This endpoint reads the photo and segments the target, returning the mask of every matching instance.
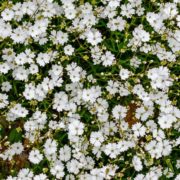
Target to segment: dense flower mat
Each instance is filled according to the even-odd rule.
[[[74,180],[101,180],[105,179],[126,180],[144,180],[171,179],[180,180],[180,155],[179,151],[180,137],[180,81],[178,81],[180,74],[180,0],[62,0],[0,0],[0,7],[0,139],[0,179],[15,180],[53,180],[57,179]]]

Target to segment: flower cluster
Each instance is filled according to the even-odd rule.
[[[180,94],[179,85],[180,66],[179,62],[180,48],[180,11],[179,0],[86,0],[1,0],[0,5],[0,138],[0,175],[0,179],[13,180],[45,180],[52,179],[79,180],[128,179],[141,180],[172,179],[179,180],[180,160],[178,156],[180,141],[180,103],[178,99]]]

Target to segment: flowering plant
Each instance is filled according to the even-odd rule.
[[[180,65],[179,61],[180,49],[180,11],[179,0],[81,0],[1,0],[0,5],[0,129],[0,179],[13,180],[50,180],[60,179],[71,180],[78,179],[82,180],[127,179],[142,180],[171,179],[180,180],[180,161],[179,157],[180,131],[180,104],[178,100],[180,93],[180,84],[178,80],[180,75]]]

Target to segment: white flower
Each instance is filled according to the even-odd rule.
[[[76,9],[72,8],[67,8],[69,9],[65,9],[65,15],[67,19],[74,19],[76,15],[77,12]]]
[[[5,23],[1,18],[0,21],[0,26],[1,26],[0,31],[0,35],[3,39],[4,38],[11,36],[12,30],[11,25],[9,23]]]
[[[12,150],[16,153],[14,154],[18,154],[18,155],[22,153],[24,150],[24,145],[23,147],[22,143],[18,142],[13,144],[12,144],[10,148]]]
[[[78,120],[72,120],[72,122],[70,122],[68,129],[70,134],[73,135],[82,135],[84,131],[84,124]]]
[[[171,128],[172,127],[172,123],[175,122],[176,122],[177,119],[175,119],[177,118],[170,114],[165,114],[163,115],[158,118],[158,122],[160,126],[162,129]]]
[[[32,179],[34,174],[33,173],[30,169],[26,168],[24,168],[20,170],[18,174],[18,178],[16,179],[20,180],[27,179],[28,180]]]
[[[167,156],[171,153],[172,149],[172,147],[169,140],[164,140],[161,142],[160,140],[159,144],[162,144],[162,154],[163,156]]]
[[[111,158],[116,158],[119,153],[119,148],[117,144],[115,143],[108,143],[105,147],[104,151],[106,155],[107,155]]]
[[[142,174],[137,174],[137,176],[133,179],[136,180],[144,180],[144,175]]]
[[[71,156],[71,148],[69,146],[65,145],[64,147],[60,148],[59,154],[59,158],[61,161],[65,161],[66,162],[70,160]]]
[[[9,65],[7,64],[9,63],[3,63],[1,64],[0,65],[0,73],[5,74],[7,74],[10,69]]]
[[[180,180],[180,174],[178,174],[175,178],[174,180]]]
[[[99,147],[97,146],[101,146],[101,144],[104,140],[103,134],[99,131],[100,132],[92,132],[90,138],[91,145],[92,143],[93,145]]]
[[[23,105],[19,104],[14,105],[12,108],[11,108],[7,114],[7,120],[12,121],[16,120],[18,118],[22,117],[26,117],[28,114],[28,110],[25,108],[21,106]]]
[[[137,123],[132,126],[132,130],[133,130],[135,136],[140,137],[144,136],[146,134],[146,130],[145,126],[142,125],[142,124],[138,122],[139,123]]]
[[[30,74],[34,74],[38,73],[39,69],[37,65],[35,64],[31,64],[29,68],[29,70]]]
[[[10,82],[6,81],[2,83],[1,86],[1,90],[7,92],[9,92],[12,88],[12,84],[11,86]]]
[[[176,162],[176,168],[179,169],[180,169],[180,160],[179,158]]]
[[[43,67],[47,64],[49,63],[52,58],[52,54],[48,53],[39,53],[36,59],[36,61],[39,65]]]
[[[92,29],[86,32],[87,41],[91,44],[95,46],[96,45],[102,41],[102,37],[101,33],[97,30],[96,29]]]
[[[29,154],[29,159],[32,163],[37,164],[43,159],[43,156],[44,155],[40,154],[39,150],[35,149],[36,150],[32,150]]]
[[[134,57],[130,60],[130,65],[135,67],[138,68],[139,67],[141,63],[140,58],[139,60],[136,56]]]
[[[75,159],[70,160],[72,161],[68,161],[68,163],[66,165],[68,172],[71,173],[78,174],[80,170],[79,171],[80,167],[80,162]]]
[[[134,155],[132,162],[134,167],[136,171],[141,171],[143,168],[142,163],[139,157],[135,156]]]
[[[30,84],[26,84],[25,87],[25,91],[23,93],[24,97],[29,100],[36,98],[35,97],[35,87],[31,82]]]
[[[14,69],[12,74],[14,79],[16,80],[20,80],[23,81],[28,79],[29,71],[27,69],[26,70],[24,66],[19,66],[15,69]]]
[[[133,36],[138,40],[144,42],[146,42],[150,40],[150,34],[144,30],[143,31],[143,26],[139,25],[139,26],[135,28],[133,32]]]
[[[6,107],[9,103],[8,98],[9,97],[5,94],[0,93],[0,109],[2,109]]]
[[[109,66],[111,66],[115,60],[115,56],[109,51],[105,51],[107,52],[103,55],[101,57],[102,64],[106,67]]]
[[[109,93],[113,95],[118,92],[118,88],[119,86],[118,82],[115,82],[111,80],[108,81],[108,86],[106,88]]]
[[[121,5],[121,15],[123,16],[127,16],[125,17],[130,18],[134,13],[135,15],[135,8],[134,10],[132,4],[128,3],[129,4],[125,4]]]
[[[98,86],[93,86],[89,89],[83,89],[82,95],[82,99],[86,102],[88,102],[88,101],[92,103],[94,103],[96,100],[101,94],[101,88]]]
[[[33,179],[36,180],[48,180],[47,175],[42,173],[38,175],[35,175]]]
[[[51,34],[51,39],[52,39],[54,44],[59,44],[64,45],[67,41],[68,43],[68,34],[61,31],[57,31],[57,32],[53,30],[51,33],[52,35]]]
[[[1,15],[4,21],[11,21],[12,20],[14,16],[14,12],[11,10],[6,8],[5,10],[1,12]]]
[[[43,18],[41,19],[36,21],[34,25],[30,27],[29,32],[29,33],[32,37],[36,37],[43,33],[45,33],[47,29],[49,21],[48,22],[47,18]]]
[[[128,79],[130,75],[130,71],[126,69],[122,68],[119,73],[119,77],[120,76],[122,80],[124,80]]]
[[[55,176],[56,178],[61,179],[63,176],[64,178],[65,173],[64,170],[64,166],[61,162],[57,162],[50,170],[51,174]]]
[[[111,29],[111,31],[116,31],[116,30],[120,31],[124,30],[126,23],[126,22],[122,17],[118,16],[117,18],[114,18],[108,22],[107,27]]]
[[[151,84],[154,89],[160,88],[161,89],[165,90],[170,86],[172,85],[172,80],[169,76],[169,69],[166,67],[161,66],[158,68],[154,68],[149,70],[148,73],[148,78],[152,79],[151,80]]]
[[[66,45],[64,48],[64,53],[67,55],[72,55],[74,51],[74,47],[73,49],[72,45]]]
[[[66,69],[68,73],[68,75],[69,75],[72,82],[79,82],[82,77],[84,71],[83,70],[80,66],[76,65],[78,64],[74,62],[72,63],[67,65]]]
[[[172,146],[171,146],[169,141],[167,140],[158,141],[158,142],[154,140],[150,141],[147,145],[146,143],[145,149],[150,153],[152,157],[157,159],[163,156],[166,156],[170,154],[172,150]]]
[[[55,140],[48,138],[50,139],[47,139],[44,145],[44,149],[45,153],[51,155],[49,154],[54,154],[57,150],[57,142]]]
[[[160,128],[160,130],[154,129],[153,132],[153,137],[157,139],[157,141],[162,141],[162,139],[166,139],[165,138],[164,130],[163,132]]]
[[[112,113],[113,117],[118,120],[121,119],[125,118],[126,117],[127,109],[126,107],[119,105],[117,105],[113,108]]]
[[[61,91],[59,93],[55,93],[53,101],[53,109],[55,109],[59,112],[63,110],[65,110],[69,107],[67,107],[68,103],[68,97],[65,92]]]

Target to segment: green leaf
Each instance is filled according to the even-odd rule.
[[[174,170],[170,159],[167,159],[165,160],[167,165],[169,169],[171,169],[172,172],[174,172]]]
[[[17,142],[22,140],[22,132],[18,132],[17,129],[12,129],[10,133],[8,138],[11,143]]]

